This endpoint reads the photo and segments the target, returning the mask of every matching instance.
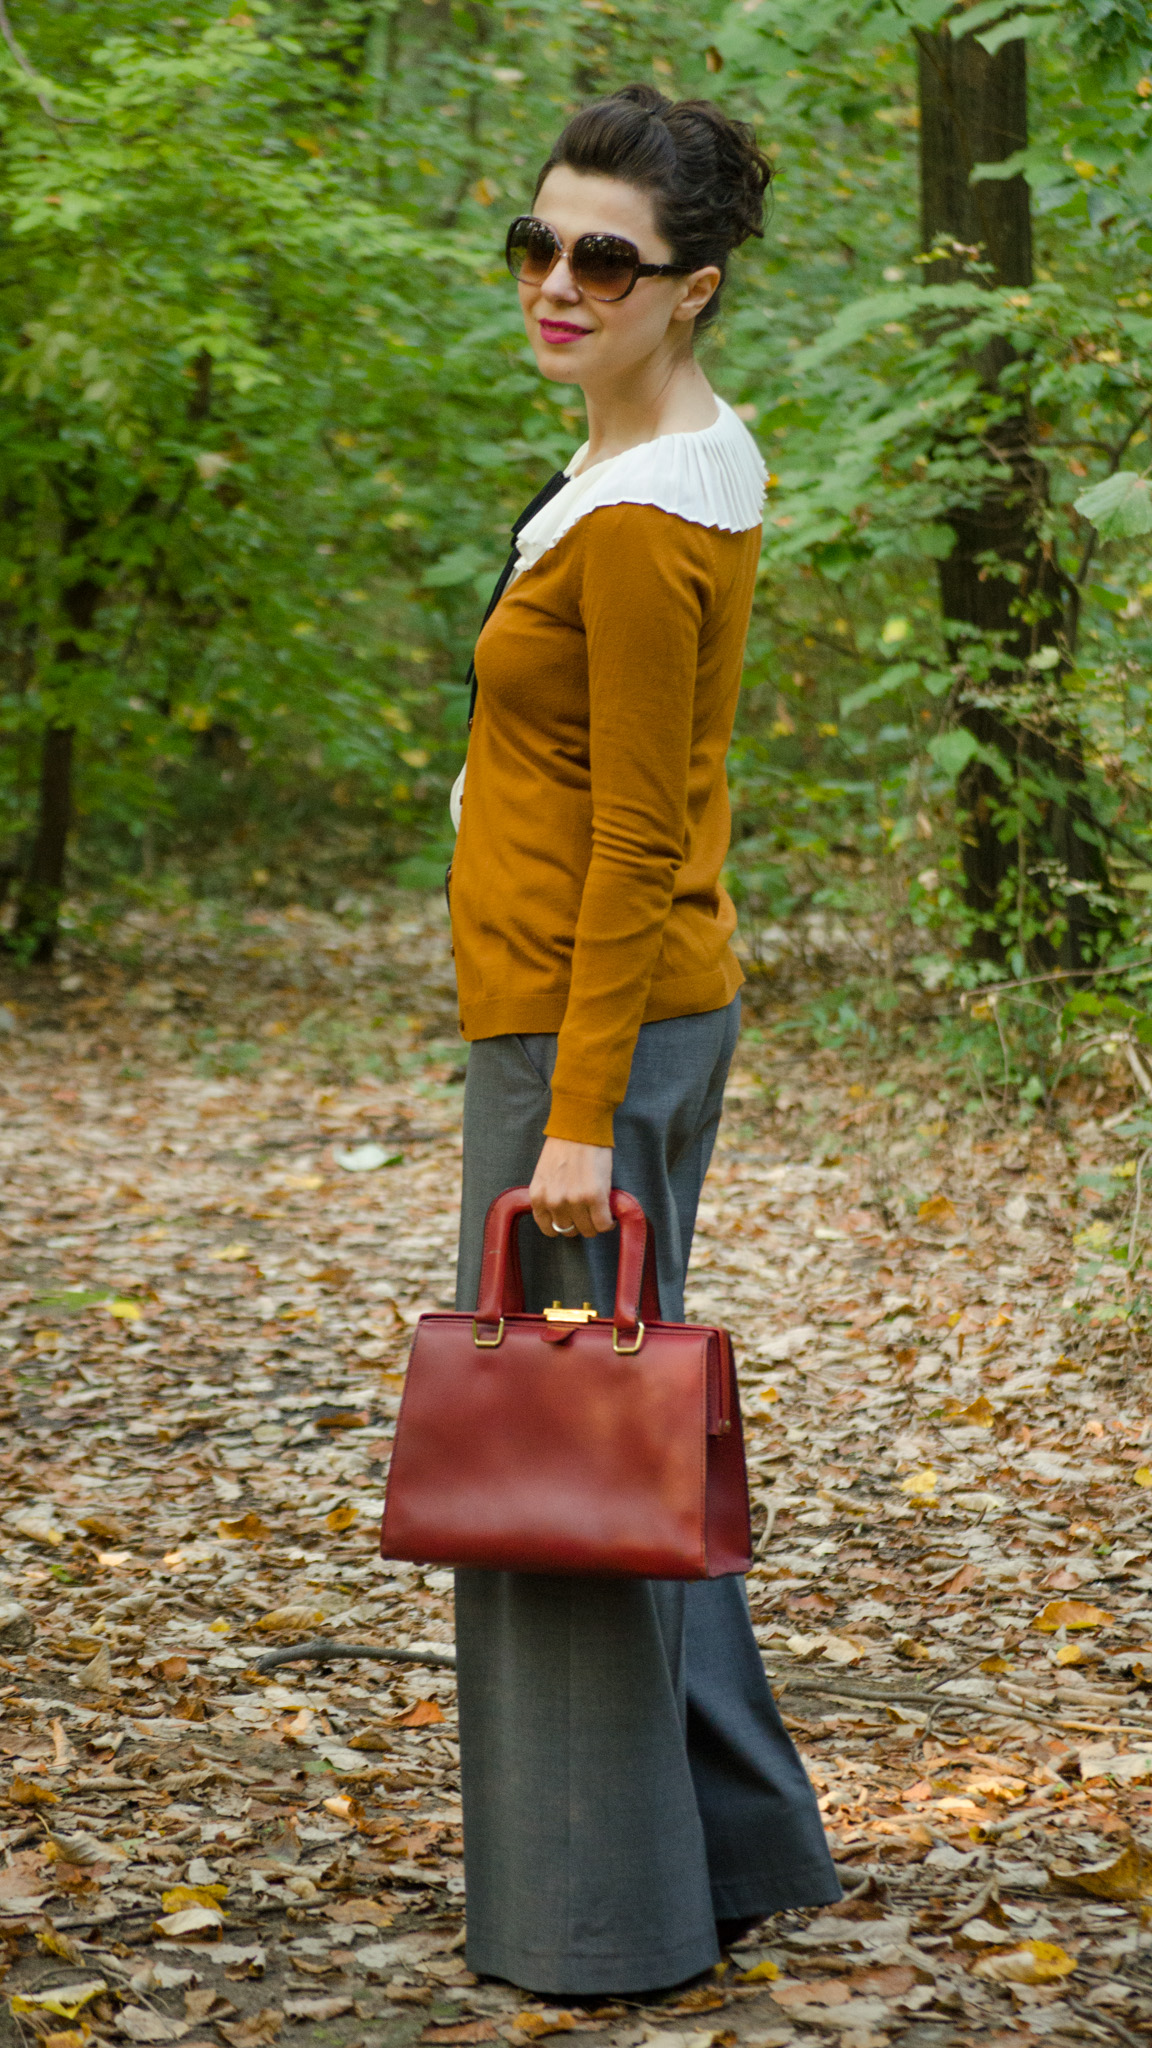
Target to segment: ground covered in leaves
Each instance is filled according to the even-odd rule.
[[[1147,2040],[1152,2019],[1152,1410],[1138,1343],[1086,1318],[1073,1238],[1092,1232],[1093,1176],[1123,1163],[1124,1093],[1086,1082],[1029,1125],[961,1112],[927,1059],[868,1070],[775,1034],[770,1003],[745,1035],[701,1215],[689,1312],[730,1323],[741,1360],[759,1548],[749,1590],[766,1662],[817,1789],[849,1896],[836,1911],[770,1920],[707,1982],[660,2002],[562,2010],[466,1972],[449,1574],[379,1562],[375,1534],[412,1323],[451,1295],[462,1073],[444,921],[438,905],[400,899],[320,912],[146,914],[0,988],[0,1108],[5,1268],[0,1314],[0,2039],[294,2048],[527,2041],[577,2030],[621,2048],[759,2048]],[[406,1661],[258,1667],[258,1658],[317,1635],[407,1653]]]

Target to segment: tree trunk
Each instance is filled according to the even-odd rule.
[[[921,240],[926,254],[939,245],[952,249],[926,268],[932,283],[952,283],[976,260],[989,265],[994,285],[1027,289],[1033,281],[1029,187],[1023,177],[970,182],[975,165],[1002,161],[1027,144],[1026,44],[1012,39],[990,56],[971,35],[954,37],[946,30],[917,32],[920,109]],[[1052,873],[1072,884],[1107,885],[1106,869],[1088,804],[1077,737],[1053,721],[1045,732],[1025,728],[992,706],[970,703],[961,708],[961,723],[981,745],[994,749],[1017,770],[1016,799],[991,766],[976,759],[963,771],[958,790],[966,900],[979,919],[971,948],[977,956],[1000,961],[1022,927],[1025,898],[1048,900]],[[972,650],[971,632],[996,636],[999,652],[981,694],[987,697],[1017,681],[1029,655],[1064,642],[1063,599],[1056,568],[1039,541],[1038,524],[1047,496],[1047,472],[1030,451],[1030,424],[1024,410],[998,422],[994,452],[1011,474],[976,503],[955,506],[949,515],[956,545],[938,570],[944,621],[968,629],[952,636],[954,656],[963,661]],[[1058,944],[1041,933],[1023,948],[1034,966],[1079,966],[1092,956],[1100,921],[1092,896],[1072,887],[1053,908],[1047,923],[1068,922]],[[981,350],[975,361],[983,383],[993,389],[1014,355],[1007,340],[995,339]],[[1004,814],[1014,801],[1030,818],[1005,836]],[[997,573],[988,556],[1004,562],[1006,574]],[[1009,895],[1019,913],[1007,912]]]
[[[64,891],[68,840],[72,814],[72,780],[75,727],[65,715],[51,718],[43,734],[36,833],[22,881],[12,940],[13,950],[38,964],[51,960],[58,936],[60,908]],[[54,668],[65,670],[55,686],[61,696],[66,692],[66,668],[84,659],[83,637],[92,627],[100,595],[100,584],[83,572],[63,589],[61,605],[68,628],[54,650]],[[71,515],[66,522],[63,543],[65,561],[73,560],[93,532],[94,523],[89,516]]]

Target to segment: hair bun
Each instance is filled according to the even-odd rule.
[[[750,124],[732,119],[710,100],[673,101],[648,84],[638,81],[584,107],[566,124],[537,180],[537,194],[549,170],[560,164],[586,174],[613,177],[652,193],[659,232],[673,249],[675,261],[691,270],[714,264],[725,274],[729,253],[750,237],[763,235],[765,200],[773,169]],[[696,323],[701,326],[714,318],[719,306],[719,288]]]

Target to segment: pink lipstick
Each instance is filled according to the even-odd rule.
[[[574,324],[542,319],[539,324],[542,337],[548,345],[565,345],[579,340],[592,330]]]

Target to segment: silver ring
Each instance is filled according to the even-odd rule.
[[[553,1221],[552,1228],[554,1234],[565,1236],[575,1233],[575,1226],[560,1226]]]

